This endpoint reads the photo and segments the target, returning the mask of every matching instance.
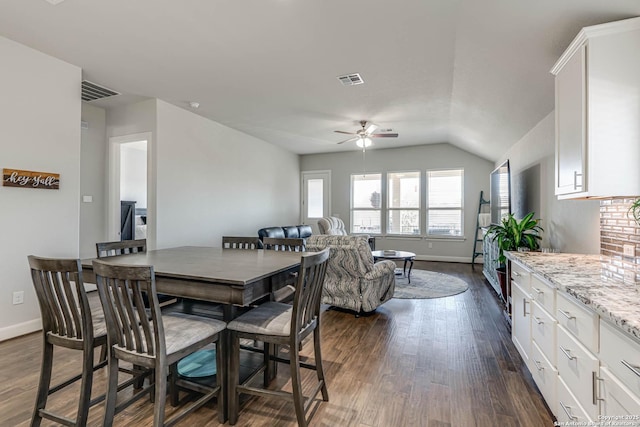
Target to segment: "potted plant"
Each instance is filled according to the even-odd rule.
[[[512,251],[524,248],[527,250],[533,250],[538,249],[541,237],[539,233],[543,231],[542,227],[538,225],[540,220],[532,217],[536,214],[532,212],[523,217],[519,222],[512,213],[502,219],[501,224],[495,224],[490,226],[485,237],[490,239],[497,244],[499,251],[497,261],[498,265],[496,269],[497,271],[503,296],[506,300],[506,257],[503,251]]]
[[[638,225],[640,225],[640,198],[638,198],[634,200],[634,201],[631,205],[628,211],[628,214],[631,214]]]

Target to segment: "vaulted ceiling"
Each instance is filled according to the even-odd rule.
[[[95,103],[106,108],[151,96],[188,109],[190,100],[201,104],[196,113],[299,154],[306,154],[358,149],[353,143],[337,145],[344,138],[333,130],[357,131],[359,120],[366,119],[400,134],[398,139],[376,139],[374,148],[381,148],[447,142],[494,161],[554,109],[554,82],[549,70],[581,27],[640,15],[640,0],[255,0],[66,0],[55,6],[43,0],[1,0],[0,5],[0,34],[82,68],[84,78],[125,94]],[[335,77],[359,72],[365,84],[345,87]]]

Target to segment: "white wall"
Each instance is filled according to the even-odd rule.
[[[0,155],[1,167],[55,173],[60,173],[60,190],[52,190],[0,187],[0,234],[2,242],[0,246],[0,340],[37,330],[41,327],[39,310],[28,268],[27,255],[32,254],[50,257],[77,257],[79,245],[80,177],[80,128],[81,106],[80,93],[81,69],[4,38],[0,36],[0,57],[2,61],[0,68]],[[24,304],[12,305],[13,291],[24,291]]]
[[[88,129],[81,130],[80,191],[82,196],[91,196],[93,200],[89,203],[80,201],[80,258],[86,258],[94,257],[96,253],[95,243],[107,240],[106,215],[106,157],[107,153],[106,136],[106,113],[104,109],[92,106],[86,103],[82,103],[82,121],[87,123]]]
[[[300,218],[299,207],[300,194],[299,157],[295,154],[162,101],[158,100],[157,105],[156,163],[157,175],[156,197],[157,231],[157,248],[181,245],[199,245],[220,246],[222,235],[240,235],[257,236],[257,229],[268,226],[297,224]]]
[[[136,202],[135,208],[147,208],[147,158],[146,143],[143,148],[138,141],[137,143],[121,144],[120,173],[121,171],[120,190],[120,199],[123,200]]]
[[[509,158],[512,175],[512,201],[528,207],[527,211],[535,211],[544,229],[542,245],[559,249],[562,252],[599,254],[599,200],[558,200],[554,194],[555,164],[555,118],[553,112],[542,120],[496,162],[496,166]]]
[[[366,171],[370,173],[418,170],[422,172],[423,182],[426,169],[464,168],[464,228],[465,240],[459,241],[440,239],[428,239],[409,237],[377,238],[376,249],[395,249],[412,251],[422,259],[469,262],[472,254],[480,190],[488,194],[489,188],[489,175],[494,166],[491,162],[448,144],[436,144],[412,147],[379,150],[371,149],[366,152]],[[358,173],[363,171],[362,151],[355,149],[349,152],[306,155],[301,157],[301,171],[331,170],[331,199],[332,213],[337,214],[345,221],[346,226],[350,227],[350,177],[352,173]]]

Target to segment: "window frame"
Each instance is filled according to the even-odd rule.
[[[384,222],[386,235],[394,237],[420,237],[424,236],[423,231],[422,222],[423,208],[422,204],[423,196],[423,175],[421,170],[402,170],[400,171],[389,171],[385,172],[383,194],[386,193],[385,197],[386,205],[383,213],[385,221]],[[392,207],[389,198],[391,195],[389,190],[390,182],[390,176],[396,174],[408,174],[411,173],[417,173],[418,185],[418,200],[417,207],[413,208],[403,207]],[[418,218],[418,233],[396,233],[390,232],[391,228],[389,223],[390,219],[390,215],[392,211],[416,211]]]
[[[386,191],[384,184],[384,172],[375,172],[360,173],[350,173],[350,222],[349,227],[350,233],[357,234],[367,234],[380,236],[385,234],[385,224],[383,220],[383,213],[386,207],[385,198],[383,195]],[[373,207],[359,208],[354,207],[354,178],[358,176],[366,176],[369,175],[379,175],[380,185],[380,207],[377,208]],[[354,212],[358,211],[377,211],[379,215],[380,231],[376,233],[369,231],[365,232],[361,231],[355,231],[354,228],[355,223],[354,218]]]
[[[428,239],[436,239],[459,240],[465,238],[465,219],[464,197],[465,191],[464,167],[450,167],[448,168],[439,168],[427,169],[425,175],[425,207],[424,211],[425,217],[425,232],[424,237]],[[461,183],[460,190],[460,207],[430,207],[429,192],[431,187],[430,182],[430,172],[443,172],[445,171],[460,171],[460,179]],[[457,211],[460,211],[460,235],[447,235],[431,234],[429,231],[429,213],[432,211]]]

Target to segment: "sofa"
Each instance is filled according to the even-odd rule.
[[[393,261],[385,260],[375,263],[368,242],[369,237],[365,235],[342,236],[336,235],[312,235],[307,240],[306,251],[319,251],[325,248],[330,248],[330,255],[324,285],[322,303],[358,312],[370,312],[394,296],[395,284],[395,271],[396,265]]]
[[[266,227],[258,230],[258,236],[262,242],[264,237],[281,238],[302,238],[305,242],[308,237],[312,235],[312,231],[311,226],[307,225],[297,225],[293,226],[282,226]]]

